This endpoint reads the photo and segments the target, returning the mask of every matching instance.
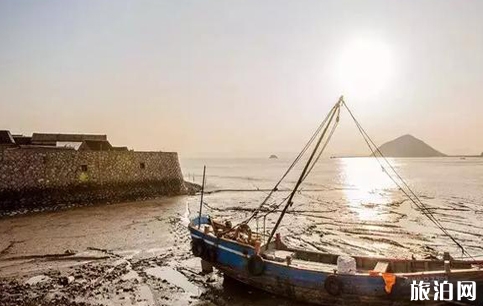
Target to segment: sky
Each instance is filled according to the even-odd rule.
[[[279,0],[183,1],[101,1],[46,1],[0,0],[0,128],[19,134],[39,132],[105,133],[113,145],[125,145],[138,150],[178,151],[182,156],[254,156],[258,154],[299,151],[341,94],[369,135],[380,144],[405,134],[412,134],[446,154],[481,154],[483,148],[483,1],[462,0],[379,0],[287,1]],[[340,125],[328,150],[332,154],[363,154],[368,152],[348,114],[342,112]]]

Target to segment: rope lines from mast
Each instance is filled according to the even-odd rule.
[[[336,106],[335,104],[334,106],[321,123],[308,141],[289,167],[276,184],[270,191],[259,206],[254,211],[248,218],[242,221],[234,226],[225,232],[230,231],[238,227],[243,224],[246,224],[252,220],[257,217],[259,213],[263,208],[267,202],[272,196],[274,192],[278,191],[278,187],[304,155],[326,124],[330,117],[332,112],[335,110]],[[261,217],[265,217],[271,213],[275,211],[287,200],[289,196],[287,196],[283,201],[276,205],[267,213]]]
[[[265,198],[260,205],[249,218],[241,223],[246,223],[250,222],[253,218],[257,217],[258,213],[272,196],[274,192],[278,191],[278,187],[295,166],[298,163],[305,153],[310,147],[317,136],[324,127],[329,119],[332,112],[335,108],[335,105],[333,108],[318,127],[307,143],[305,145],[301,151],[297,156],[289,167]],[[278,208],[286,199],[276,206]]]
[[[340,108],[337,108],[337,115],[335,124],[332,127],[327,138],[324,143],[317,156],[308,169],[305,175],[302,179],[301,183],[303,183],[311,172],[317,163],[325,149],[330,141],[331,138],[334,133],[339,121],[340,112]],[[275,206],[273,210],[263,215],[263,217],[265,217],[273,211],[275,211],[287,200],[289,196],[288,196],[282,200],[279,204]],[[297,190],[298,194],[302,195],[301,190]],[[294,204],[292,203],[291,202],[290,207]],[[330,121],[329,124],[330,126]]]
[[[465,254],[471,258],[473,258],[463,246],[448,231],[436,218],[429,208],[427,207],[413,191],[406,182],[399,174],[383,154],[378,147],[366,132],[355,117],[344,101],[342,104],[347,110],[357,127],[367,145],[371,151],[373,157],[374,156],[382,169],[387,175],[407,198],[431,221],[449,238],[461,249],[463,256]],[[390,170],[396,175],[397,179],[402,183],[403,187],[397,181],[387,170],[385,166],[381,162],[378,155],[382,158],[384,162],[388,165]]]
[[[303,179],[303,182],[311,172],[319,160],[321,156],[331,139],[338,125],[340,116],[340,108],[341,107],[337,108],[337,115],[335,124],[333,125],[331,130],[329,134],[327,139],[321,149],[316,158],[308,170],[306,174]]]
[[[337,113],[337,119],[339,116],[340,108],[343,101],[342,95],[334,106],[329,113],[329,118],[324,128],[319,137],[309,158],[300,175],[298,180],[289,196],[285,205],[266,243],[266,248],[268,248],[269,244],[282,220],[289,206],[293,204],[292,200],[297,190],[308,174],[314,168],[311,165],[318,150],[335,116]],[[326,144],[322,147],[325,148]],[[338,122],[338,119],[335,120]]]
[[[373,156],[386,174],[405,196],[439,229],[461,249],[463,255],[473,258],[463,246],[461,243],[456,240],[434,215],[431,211],[419,198],[400,175],[383,154],[355,117],[352,112],[344,101],[342,96],[331,110],[295,159],[273,188],[270,191],[259,206],[253,212],[249,217],[232,228],[233,229],[254,219],[266,218],[270,214],[279,211],[279,209],[285,202],[285,205],[267,241],[267,247],[288,209],[293,204],[292,200],[296,192],[301,193],[298,189],[302,182],[304,182],[315,166],[331,139],[339,122],[340,112],[341,107],[344,106],[353,120],[362,137],[369,148]],[[300,160],[320,133],[319,138],[304,168],[291,193],[285,197],[278,203],[264,209],[264,207],[286,177]],[[396,177],[395,179],[388,170],[386,166],[381,162],[380,157]],[[320,147],[332,123],[332,127],[321,148]],[[258,216],[263,210],[263,214]],[[335,117],[335,123],[332,121]]]
[[[308,169],[304,177],[302,178],[301,183],[303,183],[313,169],[315,165],[318,161],[330,141],[331,138],[334,133],[339,121],[340,111],[340,107],[336,107],[338,108],[334,110],[336,113],[336,120],[330,131],[328,136],[320,150],[317,156]],[[277,211],[282,205],[290,197],[290,193],[278,204],[273,206],[270,210],[266,212],[262,215],[258,217],[258,212],[254,213],[256,218],[266,218],[270,214]],[[327,121],[328,117],[324,121],[320,127],[324,126]],[[317,136],[321,129],[320,128],[318,132],[313,136]],[[265,199],[264,204],[267,200],[271,195],[271,194]],[[260,211],[263,207],[263,204],[259,207]],[[298,193],[302,195],[301,190],[298,190]],[[292,202],[289,206],[291,207],[293,204]],[[331,122],[327,125],[330,126]],[[276,185],[280,184],[281,180],[278,184]],[[305,149],[306,152],[306,148]]]

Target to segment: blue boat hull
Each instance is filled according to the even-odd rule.
[[[194,220],[189,229],[193,241],[200,240],[213,251],[211,256],[205,259],[227,276],[262,290],[278,295],[305,302],[323,305],[357,305],[362,303],[372,305],[392,305],[415,304],[410,301],[411,293],[410,285],[413,279],[421,281],[421,275],[402,277],[398,276],[390,294],[386,293],[384,279],[380,276],[361,275],[357,274],[337,275],[338,280],[344,284],[343,294],[336,296],[329,294],[324,286],[328,277],[334,273],[297,268],[287,264],[268,260],[264,260],[264,269],[261,275],[256,276],[247,269],[249,258],[255,254],[255,250],[252,246],[209,235],[204,234],[202,230],[197,228],[198,220]],[[432,274],[425,277],[426,281],[449,279],[445,274]],[[201,224],[206,224],[207,219],[201,218]],[[471,274],[466,275],[465,280],[471,279]],[[438,303],[431,301],[433,305]]]

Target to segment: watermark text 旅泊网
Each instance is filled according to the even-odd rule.
[[[473,281],[458,281],[456,284],[456,295],[454,289],[454,284],[447,281],[433,281],[432,284],[428,281],[419,281],[413,280],[411,284],[411,301],[420,301],[431,300],[431,296],[434,301],[460,301],[463,299],[470,301],[474,301],[476,298],[476,283]]]

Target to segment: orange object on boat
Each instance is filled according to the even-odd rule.
[[[396,282],[396,276],[392,273],[381,273],[383,280],[384,278],[385,286],[385,290],[387,294],[390,294],[392,290],[392,288]]]

